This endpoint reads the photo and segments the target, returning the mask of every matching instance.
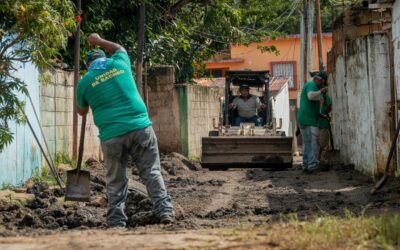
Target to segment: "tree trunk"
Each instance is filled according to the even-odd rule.
[[[145,27],[145,11],[146,11],[145,7],[145,3],[142,2],[140,6],[139,13],[138,37],[137,58],[136,80],[136,82],[137,88],[141,96],[143,97],[143,72],[142,74],[143,68],[143,55],[144,47]]]

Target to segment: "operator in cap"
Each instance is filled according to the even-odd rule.
[[[250,94],[249,90],[250,90],[249,86],[245,84],[241,84],[239,88],[240,96],[236,97],[229,105],[229,108],[233,110],[237,109],[238,113],[238,117],[235,117],[233,126],[240,126],[241,123],[253,123],[257,126],[261,126],[262,120],[258,115],[258,110],[265,108],[265,105],[261,103],[258,97]]]

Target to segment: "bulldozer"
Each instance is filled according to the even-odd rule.
[[[220,98],[220,110],[217,124],[215,117],[213,120],[213,130],[209,131],[209,136],[202,138],[201,164],[205,168],[212,170],[226,170],[229,168],[261,168],[284,169],[292,167],[293,159],[292,145],[293,141],[293,137],[285,134],[285,132],[279,130],[282,125],[282,120],[277,121],[274,115],[274,107],[269,91],[269,85],[271,77],[268,71],[227,71],[225,79],[225,96]],[[240,126],[233,126],[235,117],[238,115],[236,111],[229,109],[228,106],[236,96],[234,92],[243,84],[250,86],[250,93],[258,97],[265,107],[262,111],[258,111],[258,115],[262,118],[261,126],[257,126],[253,123],[241,123]]]

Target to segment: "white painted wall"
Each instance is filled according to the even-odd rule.
[[[394,4],[393,3],[392,14],[392,34],[394,53],[394,69],[395,79],[397,86],[397,96],[400,96],[400,0],[396,0]]]
[[[284,131],[286,136],[292,136],[292,132],[290,129],[290,114],[289,95],[289,91],[288,84],[285,84],[281,89],[274,97],[275,99],[274,104],[274,108],[273,112],[275,116],[277,123],[278,126],[280,117],[282,120],[282,125],[281,129],[278,129],[278,131]]]
[[[388,42],[386,34],[374,34],[366,37],[361,37],[351,41],[347,41],[344,49],[345,55],[336,57],[336,70],[331,77],[332,80],[329,89],[333,103],[333,119],[332,123],[334,140],[336,148],[340,149],[340,154],[342,161],[346,164],[354,164],[356,169],[367,174],[372,176],[383,172],[386,157],[390,147],[390,118],[388,112],[387,106],[391,99],[390,90],[390,76]]]
[[[398,100],[400,96],[400,0],[396,0],[393,5],[392,12],[392,35],[394,63],[394,79],[396,87],[397,93],[396,99]],[[397,173],[399,176],[400,172],[400,162],[399,158],[400,154],[400,140],[398,140],[398,147],[397,154],[398,158],[397,163]],[[397,120],[400,116],[400,112],[398,112],[397,115]]]

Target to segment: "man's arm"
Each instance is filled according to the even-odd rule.
[[[307,94],[307,96],[310,101],[320,101],[321,97],[321,94],[323,94],[327,92],[327,88],[325,87],[317,91],[309,91]]]
[[[78,105],[76,106],[77,112],[79,115],[83,116],[87,114],[89,110],[89,107],[87,106],[83,108],[80,108]]]
[[[320,100],[321,92],[319,91],[311,91],[307,93],[308,100],[313,101],[318,101]]]
[[[327,105],[326,108],[328,114],[330,114],[332,110],[332,106],[331,105]]]
[[[119,50],[126,52],[126,50],[120,45],[116,43],[106,40],[102,38],[96,33],[93,33],[89,35],[88,39],[87,39],[90,45],[96,47],[94,46],[99,46],[107,52],[105,53],[112,54],[113,54]]]
[[[76,101],[75,99],[76,111],[77,113],[82,116],[87,114],[89,110],[89,106],[87,102],[84,97],[84,92],[85,92],[84,88],[82,84],[78,83],[77,89],[76,92]]]
[[[253,95],[253,98],[255,98],[255,102],[257,110],[258,109],[260,109],[261,105],[261,104],[260,100],[258,96]]]
[[[233,101],[228,106],[229,109],[236,109],[237,107],[238,101],[238,97],[235,97]]]

